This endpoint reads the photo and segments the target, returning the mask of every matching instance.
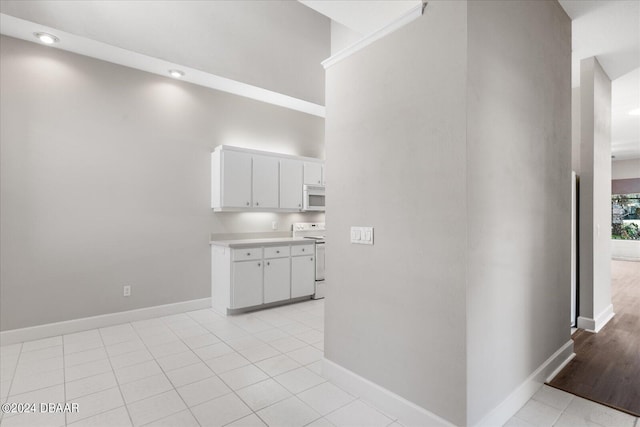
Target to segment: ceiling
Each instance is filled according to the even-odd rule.
[[[382,28],[395,20],[413,8],[422,3],[422,0],[384,0],[364,1],[342,0],[297,0],[301,3],[309,7],[352,30],[363,35],[367,35]]]
[[[561,5],[572,20],[572,87],[580,87],[580,60],[595,55],[612,82],[612,154],[619,160],[633,158],[640,158],[640,116],[632,116],[627,113],[633,109],[640,107],[640,0],[560,0]],[[419,0],[388,1],[384,0],[364,1],[334,0],[297,0],[361,35],[367,35],[392,22],[416,5],[422,2]]]
[[[640,107],[640,0],[558,0],[572,20],[573,44],[573,59],[572,82],[574,87],[579,86],[579,61],[595,55],[612,81],[612,152],[617,159],[640,158],[640,116],[632,116],[628,114],[630,110]],[[154,61],[172,59],[176,66],[192,66],[195,72],[203,72],[202,81],[219,78],[212,73],[216,64],[200,63],[188,64],[193,58],[182,58],[177,54],[170,57],[163,49],[169,42],[154,45],[146,51],[138,46],[129,50],[126,44],[148,42],[152,44],[153,40],[143,34],[137,42],[113,22],[119,22],[114,10],[109,9],[109,19],[97,19],[105,16],[102,10],[98,10],[90,26],[82,19],[66,22],[73,18],[61,5],[74,9],[81,3],[65,1],[14,2],[2,1],[3,17],[2,33],[7,34],[8,27],[16,31],[11,36],[33,40],[31,23],[47,24],[46,19],[57,18],[57,23],[64,22],[69,28],[59,28],[51,21],[49,25],[51,30],[67,30],[70,36],[77,36],[81,38],[80,42],[91,46],[99,41],[101,46],[96,51],[119,49],[128,53],[124,56],[138,55],[130,65],[124,60],[119,63],[137,68],[136,62],[148,64],[146,72],[158,68],[158,73],[166,73],[165,64],[149,65]],[[304,5],[359,34],[367,35],[395,21],[417,5],[422,0],[298,0]],[[167,14],[175,21],[170,25],[174,30],[180,25],[194,26],[189,22],[177,22],[187,17],[182,9],[196,5],[220,5],[226,2],[184,2],[181,7]],[[106,5],[113,8],[119,5],[123,8],[145,5],[179,5],[180,2],[124,2],[80,2],[91,8]],[[313,104],[309,107],[305,104],[301,110],[307,109],[314,114],[323,115],[322,106]],[[156,21],[147,19],[137,20],[135,24],[126,14],[119,16],[132,24],[134,29],[142,23]],[[23,8],[25,16],[15,15],[7,6],[15,2],[15,8]],[[229,45],[221,38],[221,54],[230,52]],[[78,53],[101,58],[91,54],[92,48],[88,46],[85,50],[77,49]],[[239,94],[249,91],[257,92],[255,87],[243,88],[234,92]],[[204,60],[214,59],[220,55],[204,55]],[[259,72],[256,79],[273,74]],[[185,43],[191,43],[200,37],[189,37]],[[233,84],[259,83],[239,80]],[[263,13],[250,8],[247,13]],[[41,10],[43,4],[47,4],[48,10]],[[186,50],[177,49],[177,53],[184,54]],[[12,26],[7,25],[7,20],[12,20]],[[258,66],[250,69],[263,71]],[[209,87],[219,88],[212,82]],[[170,31],[171,35],[182,31]],[[261,99],[258,95],[252,96],[256,99]],[[267,5],[271,2],[257,3]],[[194,79],[194,83],[203,84]],[[21,17],[25,22],[18,22]],[[275,92],[267,95],[276,96]],[[287,97],[297,102],[295,98]]]
[[[577,88],[580,84],[580,59],[595,56],[604,70],[612,81],[612,154],[618,160],[640,158],[640,116],[629,115],[629,111],[640,107],[640,0],[560,0],[561,5],[572,19],[572,85]]]

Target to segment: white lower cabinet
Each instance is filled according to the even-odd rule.
[[[291,284],[290,265],[290,257],[285,258],[267,259],[264,262],[264,304],[268,303],[290,299],[291,295],[290,282]]]
[[[295,256],[291,258],[291,298],[295,298],[303,296],[312,295],[315,291],[315,262],[314,255],[305,255],[301,256]]]
[[[235,248],[212,244],[212,306],[217,311],[226,315],[231,310],[247,308],[312,295],[315,290],[315,264],[314,245],[306,243]]]
[[[233,279],[232,288],[232,295],[231,308],[242,308],[262,304],[263,300],[263,260],[256,261],[237,261],[233,262],[233,270],[232,275]]]

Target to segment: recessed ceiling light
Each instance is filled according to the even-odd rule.
[[[640,108],[637,108],[632,110],[629,112],[629,115],[640,115]]]
[[[51,34],[42,32],[37,32],[33,35],[37,38],[43,43],[46,44],[55,44],[53,43],[59,42],[59,38]]]
[[[180,70],[172,69],[173,70],[169,70],[169,73],[172,77],[177,78],[182,78],[185,74],[184,72]]]

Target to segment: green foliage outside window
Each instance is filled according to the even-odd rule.
[[[612,238],[626,240],[640,240],[640,193],[635,194],[615,195],[612,196]]]

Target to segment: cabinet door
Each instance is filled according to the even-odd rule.
[[[278,202],[279,160],[275,157],[255,155],[253,157],[253,207],[258,208],[278,208]]]
[[[222,198],[222,207],[243,208],[247,208],[251,206],[251,180],[252,162],[251,155],[245,153],[230,151],[224,151],[222,154],[222,190],[221,194]]]
[[[303,162],[295,160],[282,159],[280,162],[280,208],[287,209],[302,209],[302,197],[303,175]]]
[[[290,258],[281,258],[265,260],[264,271],[264,303],[279,301],[290,299]]]
[[[322,164],[313,162],[304,162],[304,184],[311,185],[322,185]]]
[[[292,257],[291,280],[291,298],[293,298],[315,294],[315,261],[314,256],[299,256],[297,257]]]
[[[232,308],[240,308],[258,305],[263,303],[263,265],[262,260],[257,260],[253,261],[249,261],[233,262],[232,304]]]

